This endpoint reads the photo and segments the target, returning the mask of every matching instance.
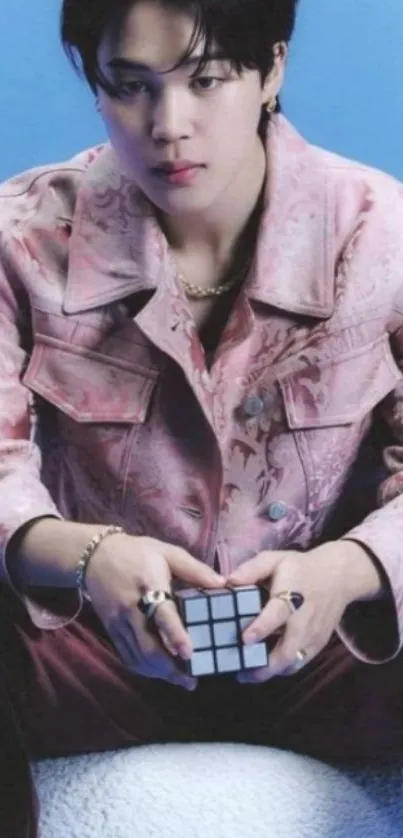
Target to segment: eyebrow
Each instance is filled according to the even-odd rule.
[[[112,69],[120,69],[141,72],[157,72],[153,68],[146,64],[128,59],[117,57],[108,62],[108,66]],[[204,56],[200,55],[189,58],[184,61],[179,63],[177,67],[190,67],[199,65]],[[224,56],[217,53],[213,53],[205,57],[206,63],[214,61],[223,61],[225,60]]]

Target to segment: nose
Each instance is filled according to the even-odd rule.
[[[185,96],[181,95],[180,91],[171,89],[165,89],[154,102],[152,117],[151,132],[153,140],[157,143],[171,143],[189,137],[190,131],[188,109]]]

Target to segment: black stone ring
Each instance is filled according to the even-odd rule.
[[[173,595],[166,591],[152,591],[150,590],[143,596],[138,601],[137,605],[142,614],[146,617],[147,620],[151,620],[154,616],[155,612],[160,605],[168,601],[174,601]]]
[[[304,596],[300,593],[286,590],[272,595],[271,599],[278,599],[284,602],[288,607],[292,615],[300,609],[304,604],[305,600]]]

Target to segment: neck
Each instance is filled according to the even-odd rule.
[[[250,165],[243,166],[228,188],[219,198],[213,207],[209,207],[207,212],[184,217],[160,215],[159,221],[173,251],[180,254],[194,253],[207,254],[219,267],[227,264],[241,235],[245,230],[262,193],[266,176],[266,157],[264,148],[259,139],[259,146]]]

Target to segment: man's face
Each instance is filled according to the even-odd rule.
[[[157,0],[140,0],[131,9],[118,36],[107,35],[100,45],[99,58],[102,71],[118,90],[119,98],[109,97],[103,90],[99,90],[100,107],[110,139],[125,169],[150,201],[163,212],[172,215],[205,212],[217,202],[242,169],[249,166],[260,145],[258,129],[263,104],[270,98],[270,90],[263,88],[258,71],[245,71],[240,77],[224,59],[212,59],[200,75],[194,76],[197,62],[171,70],[187,49],[193,32],[194,20],[169,8]],[[158,169],[159,164],[168,163],[194,167],[168,174]],[[202,43],[195,48],[192,59],[201,55]]]

